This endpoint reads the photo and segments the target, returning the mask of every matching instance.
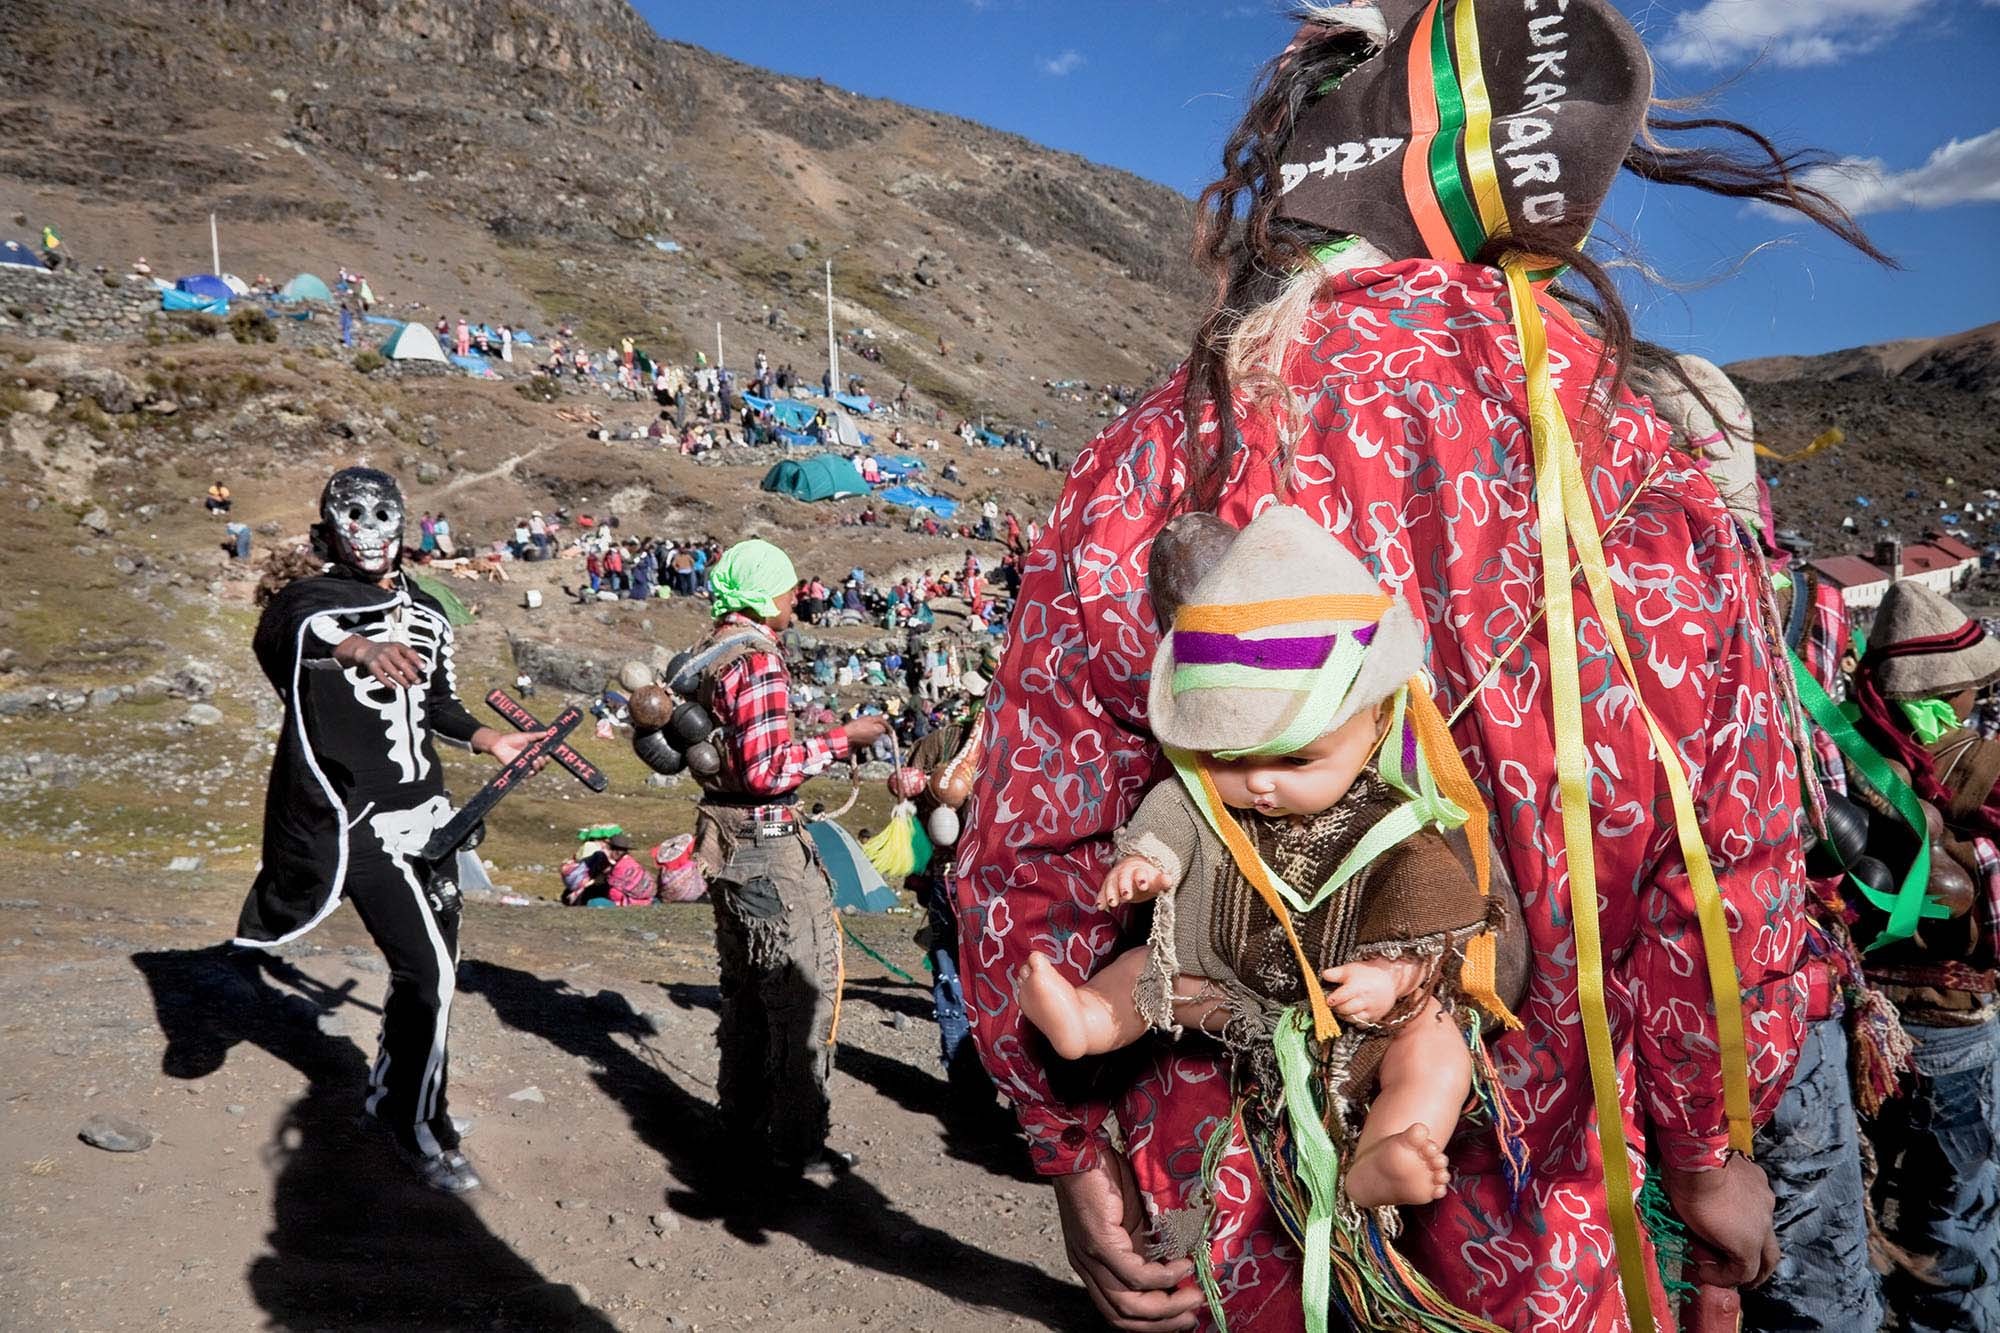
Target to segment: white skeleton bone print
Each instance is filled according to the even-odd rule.
[[[404,784],[428,777],[431,765],[423,750],[427,696],[424,686],[402,689],[379,684],[364,669],[348,668],[342,672],[357,700],[381,719],[390,759],[397,767]],[[361,634],[374,641],[399,643],[414,649],[423,660],[426,680],[434,673],[442,656],[448,684],[455,686],[448,624],[424,607],[407,603],[390,611],[366,616],[343,627],[347,632]]]

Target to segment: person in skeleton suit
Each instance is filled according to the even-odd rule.
[[[267,603],[252,641],[258,661],[286,708],[267,794],[261,867],[240,913],[235,944],[268,949],[296,939],[328,917],[344,897],[352,901],[390,967],[390,982],[366,1109],[432,1188],[459,1194],[480,1186],[446,1108],[446,1036],[458,958],[459,892],[452,864],[432,864],[420,855],[426,840],[453,815],[433,739],[434,733],[509,763],[538,736],[481,727],[456,697],[450,624],[440,605],[401,573],[405,505],[396,481],[384,472],[357,466],[333,474],[322,494],[314,546],[328,561],[322,574],[285,585]]]

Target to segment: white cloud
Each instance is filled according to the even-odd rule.
[[[1933,152],[1923,165],[1907,171],[1890,171],[1881,159],[1850,158],[1805,174],[1805,181],[1825,191],[1856,215],[1911,209],[1932,210],[1968,203],[2000,202],[2000,128],[1966,140],[1954,139]],[[1780,210],[1759,206],[1774,214]]]
[[[1699,7],[1677,16],[1656,49],[1671,63],[1702,66],[1729,66],[1766,56],[1778,65],[1794,67],[1827,64],[1867,51],[1898,35],[1912,18],[1932,6],[1935,0],[1706,0]]]
[[[1056,56],[1040,58],[1037,62],[1038,66],[1044,74],[1055,77],[1060,77],[1068,75],[1087,63],[1085,56],[1073,49],[1066,49]]]

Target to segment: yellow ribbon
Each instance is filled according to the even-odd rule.
[[[1483,229],[1489,238],[1507,233],[1509,226],[1491,143],[1493,115],[1489,93],[1484,75],[1474,3],[1468,0],[1458,6],[1454,19],[1454,44],[1459,64],[1460,85],[1465,105],[1464,149],[1467,168]]]
[[[1752,1136],[1740,990],[1717,884],[1679,758],[1645,704],[1624,637],[1598,526],[1586,492],[1578,452],[1551,383],[1546,334],[1530,278],[1518,265],[1506,270],[1526,373],[1540,521],[1558,782],[1578,971],[1578,995],[1598,1121],[1604,1185],[1626,1303],[1634,1333],[1650,1333],[1655,1324],[1631,1180],[1631,1158],[1604,991],[1604,969],[1589,794],[1590,763],[1584,739],[1570,543],[1572,539],[1602,628],[1622,668],[1665,775],[1675,810],[1678,842],[1686,862],[1714,1000],[1731,1147],[1748,1154]]]
[[[1755,454],[1759,457],[1782,463],[1790,463],[1807,459],[1844,442],[1846,433],[1841,428],[1835,427],[1824,432],[1802,449],[1789,454],[1781,454],[1760,443],[1754,445]]]

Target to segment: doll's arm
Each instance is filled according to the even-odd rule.
[[[1415,957],[1376,957],[1363,959],[1323,970],[1322,975],[1324,981],[1335,988],[1327,994],[1328,1005],[1338,1017],[1369,1024],[1380,1023],[1394,1011],[1400,1001],[1420,990],[1428,990],[1433,970],[1432,961]]]
[[[1195,855],[1199,835],[1198,816],[1178,781],[1171,779],[1154,786],[1126,825],[1115,834],[1114,844],[1121,858],[1105,876],[1098,904],[1105,908],[1151,900],[1180,882]]]

